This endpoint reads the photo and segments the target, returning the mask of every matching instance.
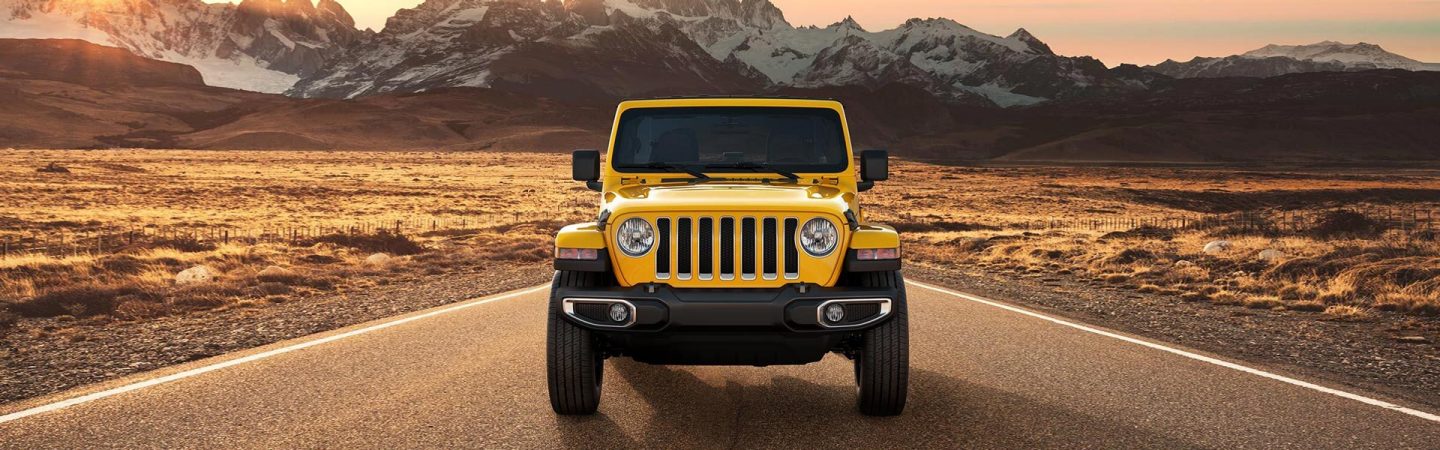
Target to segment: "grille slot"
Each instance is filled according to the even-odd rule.
[[[784,234],[784,257],[785,279],[798,279],[798,247],[795,238],[797,233],[798,219],[794,218],[787,218],[785,221]]]
[[[755,259],[755,251],[756,243],[755,239],[756,231],[756,224],[754,218],[744,218],[742,222],[742,279],[747,280],[753,280],[756,274]]]
[[[776,278],[778,257],[776,251],[778,246],[776,233],[777,231],[777,220],[774,218],[764,218],[763,223],[763,262],[764,278],[768,280],[772,280]]]
[[[692,219],[688,218],[679,218],[677,224],[677,232],[676,271],[677,277],[681,280],[686,280],[690,279],[693,273],[692,266]]]
[[[699,219],[699,247],[698,264],[699,268],[698,277],[702,280],[709,280],[713,278],[714,271],[713,246],[714,231],[713,218],[706,217]]]
[[[733,280],[735,273],[735,246],[734,237],[735,231],[734,218],[721,218],[720,227],[721,244],[720,257],[720,278],[723,280]]]
[[[670,278],[670,260],[671,238],[670,228],[671,220],[667,218],[661,218],[656,220],[658,232],[657,241],[657,249],[655,254],[656,268],[656,278],[662,280]]]

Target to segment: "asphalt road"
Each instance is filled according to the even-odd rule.
[[[1347,389],[1344,397],[1239,365],[1228,367],[1096,329],[1086,329],[911,285],[912,377],[909,407],[901,418],[866,418],[855,412],[851,366],[838,355],[805,367],[654,367],[623,360],[608,360],[601,414],[586,418],[556,417],[549,409],[544,378],[544,289],[415,314],[399,322],[375,323],[156,372],[1,409],[0,447],[21,449],[122,447],[209,448],[663,447],[952,448],[1440,448],[1440,418],[1375,405],[1375,396]],[[83,402],[53,403],[86,395]]]

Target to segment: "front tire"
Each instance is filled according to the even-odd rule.
[[[599,286],[601,273],[559,271],[555,276],[552,286],[552,296],[548,315],[547,338],[547,379],[552,409],[559,415],[590,415],[597,411],[600,400],[604,366],[604,357],[598,346],[595,336],[589,330],[574,324],[562,317],[560,299],[555,297],[554,288],[563,287],[587,288]]]
[[[862,414],[873,416],[893,416],[903,413],[908,393],[908,322],[904,281],[899,272],[862,273],[860,283],[862,287],[883,287],[896,288],[898,296],[892,303],[892,317],[882,324],[863,332],[863,343],[854,361],[858,388],[858,407]]]

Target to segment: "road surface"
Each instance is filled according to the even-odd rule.
[[[1268,371],[1037,314],[1002,304],[913,284],[909,287],[912,328],[912,381],[909,407],[901,418],[866,418],[855,413],[851,365],[839,356],[799,367],[654,367],[623,360],[608,360],[600,415],[586,418],[557,417],[550,411],[544,381],[545,289],[535,289],[446,307],[160,371],[1,409],[0,447],[23,449],[120,447],[211,448],[661,447],[952,448],[1440,448],[1440,419],[1421,408],[1405,409],[1363,392],[1309,384]]]

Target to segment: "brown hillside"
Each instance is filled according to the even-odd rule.
[[[122,85],[175,85],[204,86],[204,81],[199,71],[190,66],[140,57],[124,49],[96,45],[82,40],[66,39],[0,39],[0,76],[7,78],[34,79],[60,81],[88,86],[103,87]]]

